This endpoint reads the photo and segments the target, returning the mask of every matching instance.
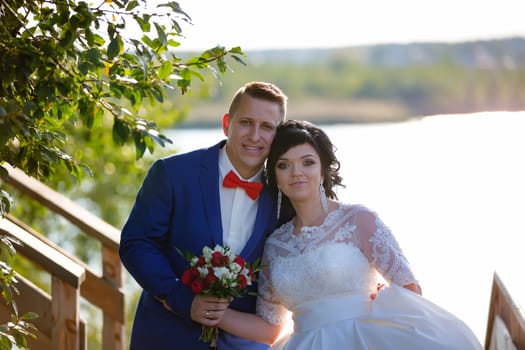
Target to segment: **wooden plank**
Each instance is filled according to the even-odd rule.
[[[18,282],[16,285],[19,290],[20,295],[16,297],[19,314],[23,314],[30,311],[35,312],[40,316],[31,322],[37,327],[37,331],[33,333],[36,335],[36,340],[28,336],[28,347],[32,350],[47,350],[51,349],[52,318],[51,311],[51,296],[39,288],[23,276],[17,275]]]
[[[111,225],[69,199],[61,194],[55,191],[38,180],[28,176],[21,170],[13,167],[6,163],[1,164],[8,171],[9,175],[6,182],[9,184],[53,211],[62,216],[78,227],[84,232],[92,237],[113,248],[118,249],[120,238],[120,231]]]
[[[35,237],[31,234],[12,222],[4,218],[0,218],[0,232],[3,232],[19,240],[23,244],[20,246],[16,246],[16,250],[23,255],[31,258],[31,260],[53,275],[54,275],[66,282],[75,288],[79,288],[85,277],[85,269],[67,257]]]
[[[91,271],[87,271],[86,276],[86,281],[81,286],[81,295],[92,304],[102,310],[104,314],[119,322],[124,323],[125,321],[125,294],[123,288],[118,288]]]
[[[491,295],[490,300],[489,311],[485,344],[486,350],[490,347],[494,326],[494,321],[498,315],[504,323],[517,349],[525,349],[525,314],[524,310],[520,308],[519,304],[514,300],[497,273],[495,271],[494,275]]]
[[[37,338],[27,337],[29,350],[47,350],[52,349],[51,344],[51,326],[52,322],[51,311],[51,299],[50,295],[40,289],[22,276],[18,275],[15,278],[19,281],[15,285],[21,294],[13,296],[20,315],[30,311],[35,312],[40,316],[36,319],[31,321],[38,329],[32,332]],[[4,303],[0,303],[0,318],[3,320],[9,320],[11,316],[12,310]]]
[[[30,338],[28,338],[28,349],[35,350],[48,350],[52,349],[52,345],[51,338],[48,336],[44,334],[39,331],[36,331],[35,334],[36,335],[36,339]]]
[[[40,332],[51,338],[51,325],[53,321],[51,313],[51,296],[24,277],[17,274],[16,279],[17,277],[18,282],[16,286],[21,294],[14,297],[19,310],[19,314],[21,315],[27,312],[34,312],[40,316],[31,322],[37,327]]]

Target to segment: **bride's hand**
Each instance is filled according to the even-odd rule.
[[[370,295],[371,300],[373,300],[377,297],[377,293],[386,285],[383,283],[378,283],[377,286],[377,290]]]
[[[200,323],[204,325],[213,327],[218,325],[231,301],[231,299],[222,299],[212,296],[208,296],[196,295],[193,300],[191,307],[191,319],[196,322]]]

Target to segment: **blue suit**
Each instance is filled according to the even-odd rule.
[[[119,253],[123,264],[143,289],[137,308],[131,338],[131,350],[181,349],[188,350],[208,349],[208,344],[198,340],[202,326],[190,319],[190,308],[194,296],[188,287],[182,285],[180,277],[189,264],[177,253],[176,248],[196,254],[201,254],[204,245],[212,247],[223,242],[219,193],[218,151],[225,144],[225,140],[215,146],[157,160],[149,170],[140,189],[129,217],[122,231]],[[265,186],[260,195],[254,231],[240,255],[251,263],[261,256],[265,239],[276,226],[276,209],[273,197]],[[218,350],[249,349],[267,349],[266,345],[251,342],[220,331]],[[255,313],[255,297],[247,296],[233,301],[230,305],[233,309]],[[155,296],[165,299],[173,312],[165,309]]]

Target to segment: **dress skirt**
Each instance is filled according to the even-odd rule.
[[[381,290],[375,299],[371,301],[369,293],[349,294],[327,298],[313,302],[304,303],[293,310],[294,331],[286,335],[272,346],[270,350],[331,350],[340,349],[363,350],[398,350],[402,349],[447,350],[455,349],[460,350],[483,349],[482,345],[467,325],[454,315],[420,296],[402,287],[392,285]]]

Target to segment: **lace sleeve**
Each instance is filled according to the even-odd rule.
[[[394,236],[388,227],[373,213],[369,211],[362,211],[356,214],[357,233],[358,239],[362,250],[370,262],[379,272],[387,282],[396,284],[401,286],[412,283],[418,283],[407,260]]]
[[[256,314],[271,324],[278,325],[284,323],[287,314],[287,310],[280,302],[278,297],[275,293],[271,283],[269,264],[276,255],[276,247],[271,243],[273,238],[268,238],[265,247],[261,263],[264,268],[263,270],[259,272],[258,290],[258,294],[256,308]]]

